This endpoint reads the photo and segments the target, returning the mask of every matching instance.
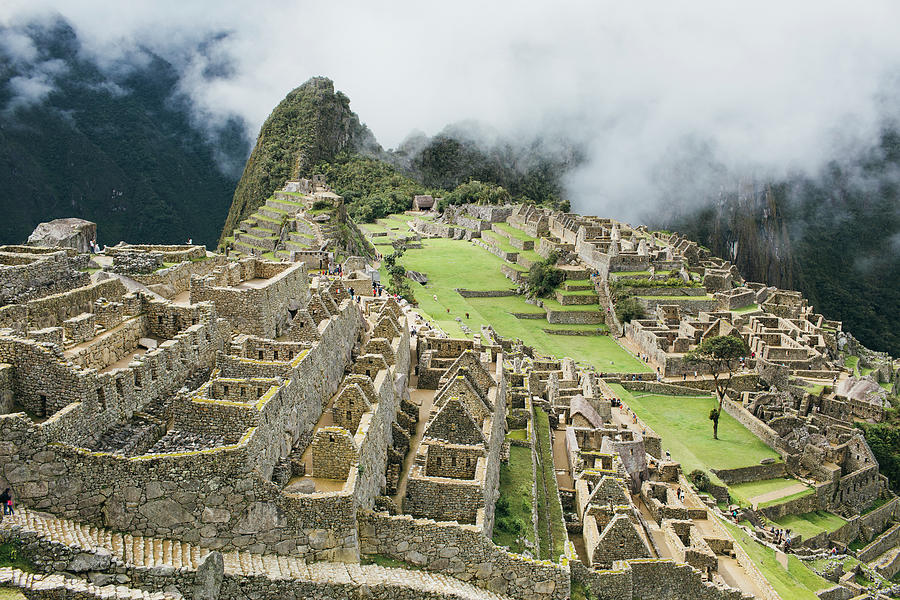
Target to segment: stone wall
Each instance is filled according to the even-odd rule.
[[[83,368],[101,370],[131,353],[136,347],[139,339],[146,336],[149,331],[149,324],[146,316],[142,315],[129,319],[111,331],[106,332],[87,343],[79,347],[68,355],[69,360]]]
[[[277,394],[271,395],[260,410],[259,426],[250,428],[236,444],[198,451],[125,457],[47,443],[58,438],[53,421],[74,421],[73,412],[83,411],[84,403],[70,408],[36,429],[33,423],[19,415],[0,416],[0,433],[12,446],[0,448],[0,465],[21,504],[84,522],[151,536],[169,537],[214,548],[256,548],[326,560],[355,560],[357,555],[355,511],[358,499],[349,492],[288,496],[268,480],[276,462],[288,454],[293,438],[313,428],[321,412],[322,404],[336,391],[360,324],[357,307],[345,300],[342,313],[325,326],[321,342],[301,358],[290,382]],[[346,488],[353,491],[358,473],[351,470]],[[244,365],[253,376],[254,360]],[[203,325],[186,329],[187,336]]]
[[[726,398],[723,403],[724,410],[752,433],[765,444],[779,453],[778,446],[779,435],[774,430],[757,418],[738,403]]]
[[[472,290],[456,288],[456,292],[461,296],[465,298],[481,298],[508,297],[517,295],[517,291],[513,290]]]
[[[90,281],[89,273],[79,271],[74,268],[78,263],[63,250],[43,254],[21,253],[14,247],[2,246],[0,250],[0,305],[20,303],[75,287],[87,285]]]
[[[102,297],[108,300],[117,300],[125,294],[125,288],[120,280],[112,278],[106,280],[76,288],[63,292],[28,302],[28,327],[34,329],[42,329],[48,327],[61,326],[63,321],[83,313],[92,313],[92,306],[97,299]]]
[[[157,270],[151,273],[134,275],[132,278],[145,285],[170,285],[175,295],[189,290],[192,276],[204,276],[208,274],[214,269],[220,267],[225,264],[226,258],[222,255],[216,255],[202,260],[181,262],[170,267]]]
[[[551,310],[546,310],[546,317],[549,324],[599,324],[605,322],[604,314],[598,310],[573,311]]]
[[[786,465],[782,462],[772,464],[758,465],[732,469],[712,470],[713,473],[728,485],[733,485],[743,483],[783,477],[787,476]]]
[[[289,319],[288,309],[294,302],[305,304],[309,297],[305,264],[295,263],[286,268],[282,264],[246,259],[241,262],[241,280],[269,279],[260,287],[235,288],[219,286],[215,275],[192,279],[190,300],[192,304],[202,301],[211,301],[215,303],[220,316],[228,320],[237,331],[262,337],[277,338],[287,326]]]
[[[360,546],[362,554],[378,554],[416,565],[428,570],[438,571],[469,582],[480,587],[516,598],[531,598],[537,600],[561,600],[568,597],[570,576],[568,567],[547,561],[539,561],[508,552],[492,543],[478,526],[436,522],[431,520],[360,511],[359,516]]]

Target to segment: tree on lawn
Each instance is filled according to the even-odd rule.
[[[696,364],[702,364],[708,367],[713,377],[718,402],[718,406],[710,411],[709,418],[713,423],[714,439],[718,439],[717,434],[718,423],[726,393],[730,386],[733,375],[740,364],[740,359],[749,356],[749,349],[743,339],[736,335],[709,337],[686,355],[686,362]],[[724,376],[727,371],[727,377]]]

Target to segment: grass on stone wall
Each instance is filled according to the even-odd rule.
[[[783,600],[819,600],[814,592],[834,585],[815,573],[801,561],[792,555],[788,555],[788,570],[781,566],[774,557],[774,550],[751,539],[742,529],[731,523],[724,521],[722,522]]]
[[[797,484],[797,480],[790,478],[774,478],[769,479],[732,485],[728,487],[734,497],[740,500],[743,500],[745,504],[749,505],[752,498],[787,488]]]
[[[795,515],[787,515],[773,521],[780,526],[802,536],[805,540],[824,532],[832,532],[845,525],[847,521],[835,514],[824,511],[816,511],[807,513]]]
[[[4,587],[0,587],[0,600],[25,600],[26,598],[22,592],[18,588]]]
[[[775,499],[759,503],[758,508],[764,508],[780,504],[783,504],[814,493],[813,488],[807,488],[806,490]]]
[[[563,553],[567,537],[557,486],[551,447],[552,443],[548,415],[541,408],[534,408],[534,421],[536,436],[535,444],[539,454],[541,462],[539,466],[537,485],[538,494],[538,533],[542,559],[550,560],[556,562]],[[550,539],[545,539],[549,532]]]
[[[391,568],[397,568],[411,570],[422,570],[421,566],[410,563],[379,554],[369,554],[360,557],[360,564],[365,565],[369,565],[374,564],[382,567]]]
[[[532,518],[533,505],[532,490],[533,473],[531,448],[511,446],[509,463],[500,465],[499,497],[497,501],[492,539],[496,545],[509,547],[511,552],[522,553],[529,547],[534,552],[534,530]]]
[[[0,566],[5,567],[10,567],[25,571],[33,572],[35,568],[34,564],[21,554],[20,550],[17,545],[10,543],[0,544]]]

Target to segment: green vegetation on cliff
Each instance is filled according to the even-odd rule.
[[[400,172],[393,166],[381,160],[347,152],[343,152],[332,161],[320,163],[312,172],[324,174],[329,185],[339,194],[344,197],[350,215],[357,222],[369,223],[393,213],[401,213],[411,207],[411,197],[418,194],[435,193]]]
[[[241,220],[248,216],[289,179],[312,175],[315,166],[331,161],[341,152],[347,150],[378,150],[374,137],[350,109],[348,97],[339,91],[335,93],[333,82],[325,77],[314,77],[288,94],[272,112],[263,125],[236,189],[223,231],[229,234]]]

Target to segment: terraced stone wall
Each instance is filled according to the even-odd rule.
[[[535,600],[564,600],[570,593],[568,566],[545,561],[540,561],[514,554],[494,545],[479,525],[461,525],[367,511],[359,511],[360,550],[364,554],[379,554],[458,578],[483,588],[516,598],[531,598]]]

